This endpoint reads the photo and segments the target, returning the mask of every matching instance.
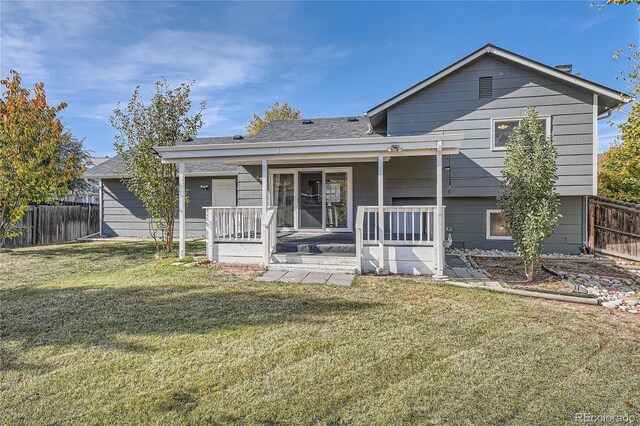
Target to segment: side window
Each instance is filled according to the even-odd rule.
[[[506,222],[501,210],[495,209],[487,210],[486,222],[486,239],[499,239],[510,240],[511,238],[506,228]]]
[[[523,118],[507,118],[503,119],[491,119],[491,150],[505,150],[510,136],[511,136],[515,129]],[[541,119],[546,137],[549,135],[549,129],[550,117],[543,117]]]

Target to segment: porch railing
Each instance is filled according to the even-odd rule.
[[[362,271],[362,257],[363,247],[371,245],[394,246],[435,246],[436,234],[436,227],[440,225],[444,236],[444,224],[438,224],[437,215],[437,206],[383,206],[383,226],[379,228],[379,206],[359,206],[356,215],[356,253],[358,272]]]
[[[424,245],[429,246],[434,244],[435,236],[435,227],[437,212],[437,206],[384,206],[383,243],[387,245]],[[378,220],[378,206],[360,206],[358,209],[356,230],[361,232],[362,244],[375,244],[380,242]]]
[[[261,242],[262,232],[262,207],[204,207],[206,214],[206,227],[207,237],[212,236],[212,242],[247,242],[254,243]]]
[[[263,246],[263,262],[265,266],[269,264],[271,259],[271,255],[275,252],[277,241],[277,223],[276,219],[277,215],[277,206],[272,206],[267,208],[266,213],[262,216],[263,232],[263,238],[262,242]]]

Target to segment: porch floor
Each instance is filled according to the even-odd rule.
[[[315,232],[293,231],[279,231],[277,235],[277,239],[279,243],[290,244],[355,244],[355,233],[351,232],[332,233],[330,232]]]
[[[327,254],[334,255],[339,254],[355,256],[355,233],[349,233],[304,232],[280,231],[277,235],[276,253],[284,253]]]

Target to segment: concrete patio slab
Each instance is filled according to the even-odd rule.
[[[271,282],[280,280],[286,273],[286,271],[270,270],[269,270],[259,277],[256,278],[256,281],[260,281]]]
[[[305,283],[325,284],[327,281],[332,275],[333,274],[327,273],[311,272],[300,282]]]
[[[351,286],[352,283],[356,275],[352,274],[332,274],[327,281],[326,284],[332,285],[347,286]]]
[[[300,283],[308,274],[309,276],[309,272],[303,271],[287,271],[278,281],[286,283]]]
[[[456,277],[461,278],[473,278],[468,268],[456,267],[452,267],[454,268],[451,268],[456,276]]]

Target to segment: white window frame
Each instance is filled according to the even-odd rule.
[[[271,194],[275,194],[275,183],[274,174],[294,174],[294,228],[278,228],[285,231],[332,232],[332,233],[349,232],[353,232],[353,167],[301,167],[299,168],[274,168],[269,170],[269,177]],[[299,228],[299,172],[322,172],[323,209],[322,228],[313,229]],[[347,214],[347,228],[327,228],[326,225],[326,174],[332,172],[342,172],[346,173],[347,179],[347,199],[348,203]]]
[[[516,121],[520,122],[527,117],[522,116],[518,117],[510,117],[490,118],[490,145],[491,151],[506,151],[506,146],[502,147],[495,147],[495,123],[503,121]],[[539,115],[539,119],[545,120],[546,135],[548,136],[551,135],[551,115]]]
[[[513,240],[511,236],[492,236],[491,233],[491,214],[498,213],[502,214],[503,211],[500,209],[487,209],[486,212],[486,239],[489,240]]]

